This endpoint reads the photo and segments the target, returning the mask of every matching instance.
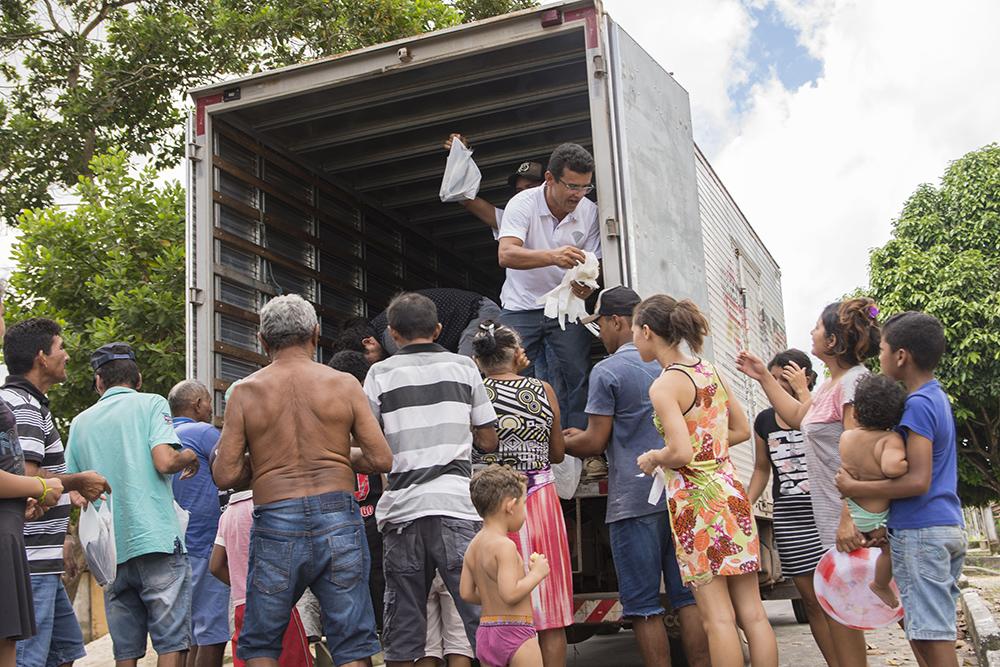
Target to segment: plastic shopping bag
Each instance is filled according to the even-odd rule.
[[[599,263],[595,254],[587,250],[585,262],[565,271],[561,284],[537,299],[537,303],[544,306],[544,317],[557,319],[561,329],[565,330],[566,322],[575,323],[580,319],[589,315],[583,300],[573,294],[572,286],[575,281],[595,289],[598,287],[597,278],[599,274]]]
[[[91,502],[81,512],[79,523],[79,539],[89,569],[96,582],[104,588],[114,581],[117,573],[117,558],[113,517],[110,497],[99,504]]]
[[[582,459],[566,454],[563,461],[559,463],[552,463],[551,466],[555,479],[555,483],[557,494],[561,499],[568,500],[573,498],[579,484],[583,467]]]
[[[456,138],[452,143],[448,156],[439,194],[441,202],[445,203],[476,199],[481,180],[481,172],[471,157],[473,151],[465,147],[461,141]]]
[[[185,536],[190,517],[190,512],[181,507],[175,500],[173,503],[174,510],[178,520],[179,528],[179,532],[181,536]]]

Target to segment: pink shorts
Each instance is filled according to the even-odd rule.
[[[566,627],[573,624],[572,569],[564,518],[551,471],[547,470],[528,473],[529,482],[526,512],[526,521],[518,533],[509,533],[509,537],[515,542],[527,570],[532,552],[545,554],[550,567],[550,574],[532,591],[531,600],[535,627],[538,631]]]
[[[482,664],[491,667],[506,667],[510,662],[512,657],[523,644],[537,636],[531,617],[511,616],[485,616],[480,619],[480,624],[476,634],[476,656]]]

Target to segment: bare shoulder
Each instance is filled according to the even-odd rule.
[[[892,431],[884,434],[879,440],[878,444],[885,448],[895,447],[904,448],[905,446],[905,442],[902,436],[898,432]]]

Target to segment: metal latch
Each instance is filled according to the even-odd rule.
[[[613,218],[608,218],[605,222],[605,232],[608,237],[617,237],[619,234],[619,230],[617,220]]]
[[[188,298],[190,303],[197,305],[204,305],[203,291],[202,289],[195,287],[188,287]]]
[[[606,74],[606,70],[603,59],[603,56],[599,54],[595,54],[593,57],[594,76],[599,78],[604,76]]]

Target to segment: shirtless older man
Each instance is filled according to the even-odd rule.
[[[239,383],[229,399],[213,474],[220,489],[252,485],[255,507],[244,623],[236,652],[250,667],[278,665],[283,636],[294,605],[307,587],[316,595],[322,608],[323,630],[336,665],[370,665],[370,657],[380,650],[368,586],[370,562],[361,514],[354,498],[354,465],[367,472],[389,472],[393,456],[357,379],[314,361],[320,331],[314,307],[297,295],[275,297],[261,310],[259,338],[272,363]],[[352,438],[359,447],[352,452]]]

